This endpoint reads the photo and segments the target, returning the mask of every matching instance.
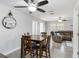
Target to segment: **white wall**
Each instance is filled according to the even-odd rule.
[[[19,11],[17,11],[12,8],[6,7],[8,6],[0,5],[0,53],[6,54],[10,52],[10,51],[14,51],[12,50],[18,48],[22,45],[20,45],[21,40],[21,36],[23,33],[27,33],[28,32],[32,33],[32,20],[35,20],[36,18],[32,16],[25,14]],[[17,23],[17,26],[13,29],[7,29],[2,26],[2,20],[6,15],[7,17],[7,15],[10,9],[11,10],[12,10],[13,15],[16,19]]]
[[[73,30],[73,26],[70,25],[73,25],[73,20],[70,20],[62,23],[58,23],[57,21],[48,21],[47,24],[47,32],[50,33],[52,31],[65,30]],[[58,29],[58,27],[52,25],[54,24],[62,24],[63,25],[62,28]]]

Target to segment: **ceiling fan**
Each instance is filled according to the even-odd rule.
[[[34,0],[24,0],[27,4],[27,6],[13,6],[16,8],[28,8],[29,12],[31,13],[36,11],[36,10],[41,12],[43,13],[47,12],[46,11],[38,7],[48,4],[48,1],[46,0],[36,3],[38,4],[34,3]]]
[[[58,23],[59,22],[63,22],[64,20],[64,22],[69,20],[62,19],[62,17],[59,17]]]

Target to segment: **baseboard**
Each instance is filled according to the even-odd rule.
[[[20,47],[18,47],[8,52],[2,54],[7,55],[8,55],[18,50],[20,50]]]

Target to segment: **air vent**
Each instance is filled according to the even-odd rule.
[[[54,11],[50,11],[50,14],[53,15],[54,13]]]

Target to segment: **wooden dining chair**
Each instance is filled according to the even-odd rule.
[[[36,55],[38,59],[38,57],[42,58],[40,57],[46,57],[46,58],[50,57],[50,38],[51,36],[50,35],[46,37],[40,42],[42,43],[36,43],[36,47],[35,45],[36,49],[36,54],[38,55]],[[44,54],[45,51],[45,56]]]
[[[47,58],[50,57],[50,36],[48,36],[47,39],[46,38],[43,42],[42,40],[42,57],[45,57]],[[45,52],[45,56],[44,56],[44,52]],[[45,44],[44,45],[44,43],[45,43]]]
[[[42,37],[46,37],[47,35],[47,33],[45,32],[41,32]]]
[[[34,57],[34,51],[36,48],[34,45],[33,43],[32,45],[31,36],[22,36],[21,41],[21,58],[23,58],[27,55],[30,54],[31,57]]]
[[[25,55],[27,55],[29,52],[32,58],[32,50],[31,37],[29,36],[22,36],[21,41],[21,57],[23,57],[24,59]]]

